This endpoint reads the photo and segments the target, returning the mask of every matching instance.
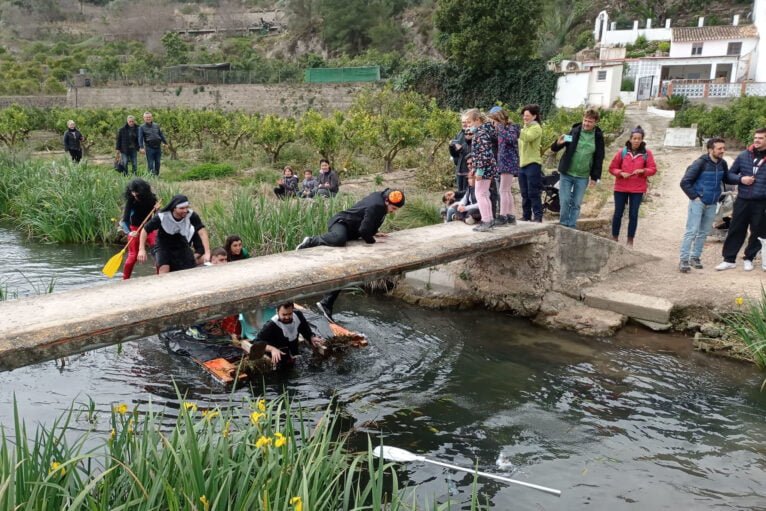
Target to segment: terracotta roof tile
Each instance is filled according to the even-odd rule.
[[[742,39],[749,38],[758,38],[758,33],[757,28],[753,25],[741,25],[737,26],[730,25],[718,26],[688,27],[672,28],[672,42],[696,42],[710,40]]]

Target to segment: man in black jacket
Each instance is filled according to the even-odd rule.
[[[385,237],[386,235],[378,232],[387,214],[394,213],[405,204],[404,193],[397,189],[386,189],[381,192],[375,192],[362,199],[350,208],[335,215],[328,221],[328,232],[322,235],[305,237],[295,250],[299,250],[324,245],[337,247],[344,246],[350,240],[362,239],[369,244],[376,243],[376,237]],[[331,321],[333,305],[341,290],[336,290],[326,295],[317,305],[325,316]]]
[[[120,159],[121,169],[123,173],[127,175],[128,161],[131,165],[133,174],[137,174],[137,155],[139,146],[138,141],[138,128],[133,115],[127,117],[126,123],[117,133],[115,148],[117,153],[116,157]]]
[[[266,343],[265,352],[269,354],[273,364],[283,368],[292,364],[293,358],[299,354],[298,334],[315,347],[321,346],[324,340],[313,332],[310,325],[301,311],[295,310],[294,302],[284,302],[277,307],[277,312],[270,320],[265,323],[257,335],[254,344],[261,343]],[[245,350],[249,352],[251,347],[245,344]]]
[[[584,114],[582,123],[574,124],[568,134],[561,135],[551,146],[553,153],[565,148],[565,152],[559,163],[558,169],[560,174],[560,224],[574,229],[580,213],[580,208],[587,187],[595,185],[600,180],[605,152],[605,147],[603,133],[597,125],[600,116],[598,111],[589,108]]]

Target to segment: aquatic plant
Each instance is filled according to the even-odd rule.
[[[34,434],[30,436],[14,402],[14,424],[11,441],[4,428],[0,428],[0,509],[34,509],[38,510],[85,509],[139,510],[164,509],[231,510],[270,509],[287,511],[332,509],[339,510],[363,509],[380,510],[418,509],[414,494],[406,505],[393,466],[373,457],[371,440],[366,453],[348,454],[344,447],[345,437],[335,437],[336,420],[330,410],[311,422],[285,399],[281,398],[268,402],[261,400],[249,404],[249,409],[204,409],[194,403],[182,402],[175,420],[149,406],[143,409],[123,403],[113,405],[107,431],[96,432],[98,417],[92,409],[82,410],[89,420],[81,421],[74,405],[49,427],[39,426]],[[87,431],[79,431],[83,422],[92,425]],[[472,509],[479,509],[474,493]],[[447,504],[432,509],[447,509]]]
[[[737,308],[734,312],[723,315],[723,320],[736,333],[739,338],[747,347],[755,363],[761,368],[766,368],[766,290],[762,285],[760,299],[755,299],[738,297],[735,301]]]

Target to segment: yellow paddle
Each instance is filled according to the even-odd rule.
[[[129,237],[129,241],[122,250],[110,258],[104,266],[102,270],[102,273],[109,278],[113,278],[116,273],[121,266],[124,254],[130,243],[134,241],[138,244],[138,239]],[[144,225],[153,215],[157,208],[156,205],[149,214],[143,221],[135,232],[139,235]]]

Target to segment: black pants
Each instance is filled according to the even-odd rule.
[[[542,168],[540,164],[536,163],[531,163],[521,168],[518,178],[522,197],[522,210],[523,214],[522,219],[528,221],[533,219],[538,222],[542,222],[543,214],[541,197],[542,189]]]
[[[330,227],[327,233],[319,236],[312,237],[310,246],[317,246],[324,245],[338,247],[345,246],[348,240],[348,230],[346,225],[341,223],[333,223]],[[334,304],[340,294],[341,290],[335,290],[323,296],[321,302],[330,313],[332,313]]]
[[[750,200],[737,198],[734,204],[732,217],[727,235],[723,247],[722,254],[725,262],[735,263],[737,254],[745,241],[749,227],[750,233],[749,240],[744,252],[744,259],[753,261],[761,249],[761,244],[758,237],[764,237],[766,225],[766,200]]]
[[[456,183],[457,191],[460,192],[464,192],[468,190],[468,176],[466,175],[456,174]]]
[[[74,162],[80,162],[83,154],[81,149],[69,149],[68,151],[71,157]]]
[[[498,190],[499,188],[499,176],[491,180],[490,187],[490,200],[492,208],[493,218],[496,218],[499,210],[499,202],[500,198]]]
[[[287,197],[291,197],[295,196],[295,191],[287,188],[283,185],[279,185],[273,189],[276,196],[283,199]]]

